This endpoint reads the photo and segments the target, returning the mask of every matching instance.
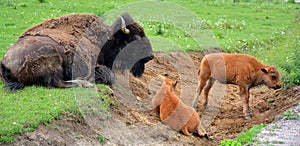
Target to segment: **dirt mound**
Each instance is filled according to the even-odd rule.
[[[254,125],[257,125],[261,123],[269,123],[273,121],[276,116],[292,106],[300,99],[300,93],[296,88],[292,88],[285,92],[272,90],[264,86],[253,88],[250,92],[250,108],[253,113],[253,117],[246,121],[243,116],[241,101],[238,94],[239,90],[237,86],[233,85],[224,85],[217,83],[209,94],[210,98],[209,104],[213,102],[214,98],[219,97],[216,95],[218,88],[225,88],[225,94],[220,103],[212,104],[209,112],[205,113],[217,113],[216,117],[210,117],[214,120],[208,125],[202,121],[202,124],[206,127],[206,130],[212,138],[211,140],[207,141],[204,139],[190,137],[190,143],[205,143],[205,145],[218,145],[222,139],[233,139],[240,133],[250,128]],[[158,74],[163,75],[168,75],[168,77],[178,81],[181,83],[181,86],[177,86],[175,93],[181,97],[184,97],[188,95],[181,95],[180,92],[183,84],[188,84],[187,86],[193,87],[198,84],[194,81],[182,83],[179,76],[171,62],[165,59],[164,55],[160,54],[156,54],[156,59],[148,64],[145,74],[140,80],[136,79],[132,80],[131,85],[136,96],[143,97],[149,97],[149,92],[147,86],[149,81],[157,76]],[[203,53],[196,51],[189,51],[188,54],[194,62],[195,66],[198,70],[201,60],[204,56]],[[201,106],[201,99],[199,99],[198,114],[203,117],[204,110]],[[189,89],[193,98],[194,96],[195,90],[188,88],[183,89]],[[173,58],[177,58],[175,53],[171,53],[169,56]],[[180,66],[182,70],[189,70],[189,67]],[[190,105],[191,101],[184,101]],[[217,105],[220,104],[220,108],[218,107],[212,108]],[[178,141],[178,143],[187,144],[187,143]],[[182,56],[181,52],[176,55]],[[147,116],[151,117],[154,116],[150,114]],[[152,119],[157,121],[158,119]],[[183,135],[179,137],[184,137]],[[148,119],[152,118],[145,118]]]
[[[42,145],[44,146],[49,145],[78,145],[86,143],[95,144],[100,144],[97,140],[97,134],[89,127],[90,126],[84,123],[86,122],[77,115],[71,114],[65,114],[65,115],[54,121],[48,125],[43,124],[38,127],[34,132],[25,133],[21,136],[15,139],[15,141],[12,145],[18,146],[23,145],[37,145],[35,146]]]
[[[199,104],[197,111],[200,116],[203,120],[202,123],[212,139],[208,140],[192,136],[188,137],[180,133],[176,132],[164,125],[160,122],[158,114],[150,110],[141,111],[130,108],[122,104],[118,106],[112,106],[111,111],[113,117],[129,127],[133,127],[147,131],[153,131],[154,127],[160,130],[150,137],[157,140],[158,144],[169,145],[173,144],[180,145],[219,145],[221,140],[226,139],[233,139],[242,132],[250,128],[254,125],[262,123],[269,123],[273,121],[276,116],[294,105],[300,98],[299,88],[291,88],[286,91],[281,90],[277,91],[271,90],[264,86],[253,88],[250,92],[250,108],[253,113],[253,118],[246,120],[243,117],[241,101],[238,95],[239,90],[237,86],[231,85],[223,85],[216,82],[210,94],[209,110],[205,111],[201,106],[201,98]],[[151,106],[151,99],[160,86],[162,82],[157,75],[163,75],[179,82],[174,91],[186,104],[191,105],[196,89],[198,81],[193,79],[197,74],[197,70],[200,65],[200,61],[204,55],[200,52],[190,50],[187,54],[178,52],[173,52],[169,54],[157,53],[155,59],[147,63],[144,75],[140,78],[135,78],[130,75],[130,87],[136,99],[150,105],[147,109]],[[79,118],[68,121],[63,118],[50,124],[51,127],[55,124],[55,128],[44,128],[48,126],[43,125],[34,132],[23,134],[15,143],[15,145],[24,144],[28,144],[32,145],[39,144],[47,145],[54,144],[75,144],[80,145],[79,141],[89,144],[100,144],[97,139],[97,134]],[[216,94],[223,88],[224,95],[218,103],[214,103],[215,98],[220,96]],[[106,145],[114,145],[112,138],[107,140]],[[44,140],[42,143],[40,139]],[[212,115],[209,113],[215,113]]]

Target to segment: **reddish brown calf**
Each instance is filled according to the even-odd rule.
[[[168,125],[168,126],[177,131],[182,131],[186,136],[190,136],[194,132],[198,134],[198,136],[203,137],[204,135],[207,139],[209,137],[208,136],[204,129],[202,128],[199,115],[196,112],[192,107],[188,106],[181,101],[171,90],[174,83],[174,81],[170,79],[165,79],[163,84],[160,90],[155,96],[152,101],[153,107],[154,110],[157,111],[159,107],[160,114],[160,118],[164,124]]]
[[[217,80],[222,83],[227,84],[234,84],[239,86],[240,92],[240,96],[243,102],[243,112],[246,119],[251,118],[252,114],[249,110],[249,92],[250,88],[259,85],[263,84],[270,88],[277,89],[281,88],[280,77],[277,69],[273,66],[268,66],[261,63],[258,60],[251,56],[243,54],[219,53],[214,53],[205,56],[201,62],[200,71],[199,75],[200,81],[195,99],[192,106],[196,109],[198,101],[198,97],[201,93],[201,92],[204,87],[204,101],[203,106],[206,107],[208,102],[208,94],[216,79]]]

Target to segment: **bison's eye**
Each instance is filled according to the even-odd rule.
[[[275,76],[271,76],[272,79],[275,80],[278,78]]]

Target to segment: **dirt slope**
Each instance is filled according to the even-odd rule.
[[[169,54],[160,53],[156,53],[156,58],[147,64],[144,75],[140,78],[129,77],[130,79],[129,86],[136,99],[148,106],[142,110],[138,110],[121,104],[117,106],[112,106],[111,111],[113,119],[119,121],[129,129],[136,132],[137,138],[132,140],[139,140],[137,144],[141,145],[145,144],[152,145],[162,144],[163,145],[218,145],[222,139],[233,139],[240,133],[255,125],[262,123],[269,123],[273,121],[276,116],[294,105],[300,98],[300,93],[299,88],[292,88],[285,91],[275,91],[262,86],[251,89],[250,102],[250,108],[253,113],[253,117],[247,121],[243,118],[241,102],[238,95],[238,90],[237,86],[231,85],[224,85],[217,83],[213,88],[210,94],[211,98],[209,102],[209,111],[205,111],[201,106],[201,101],[200,99],[197,111],[202,119],[202,124],[212,139],[208,140],[192,136],[188,137],[172,130],[160,122],[158,114],[150,110],[151,106],[151,99],[161,84],[161,81],[157,75],[166,75],[170,78],[178,81],[175,92],[185,103],[191,105],[192,101],[198,82],[194,79],[197,74],[197,69],[204,54],[196,51],[191,51],[187,54],[179,52],[173,52]],[[82,119],[69,115],[61,118],[48,125],[42,125],[34,132],[22,134],[12,145],[19,145],[23,144],[28,145],[100,145],[97,139],[98,134],[104,135],[108,140],[102,145],[125,145],[131,142],[129,139],[130,135],[126,137],[126,131],[118,127],[114,130],[122,135],[119,139],[117,135],[105,134],[105,128],[96,130],[90,126]],[[150,135],[142,135],[148,132]],[[222,98],[220,101],[215,98]],[[137,145],[133,141],[132,145]],[[46,128],[48,127],[56,127],[54,128]],[[127,143],[121,143],[126,141]]]

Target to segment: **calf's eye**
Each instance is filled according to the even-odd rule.
[[[275,80],[278,78],[275,76],[271,76],[272,79]]]

